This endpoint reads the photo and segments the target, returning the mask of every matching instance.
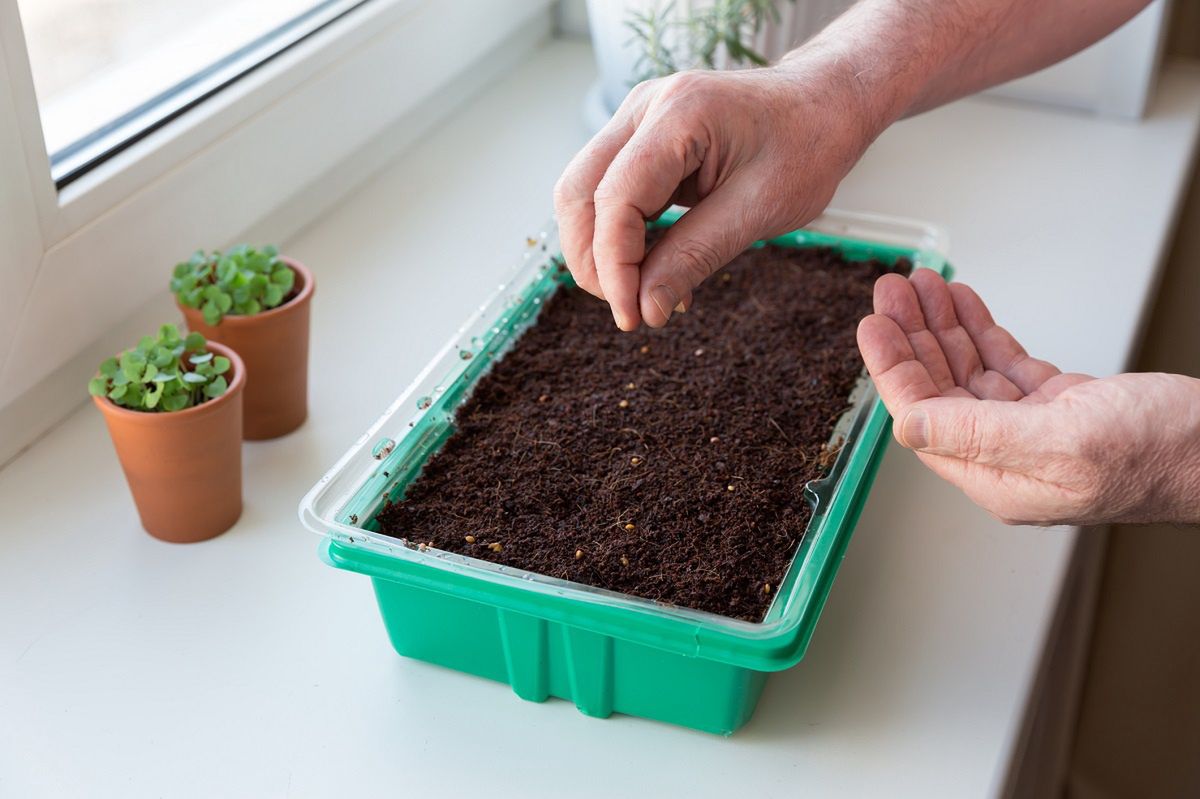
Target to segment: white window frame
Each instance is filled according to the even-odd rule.
[[[446,109],[443,95],[452,84],[463,97],[486,84],[492,73],[528,53],[551,33],[553,0],[370,0],[58,191],[52,180],[16,0],[0,0],[0,462],[81,400],[81,388],[64,398],[57,395],[84,385],[96,347],[114,346],[111,334],[154,300],[163,308],[169,266],[195,249],[226,246],[251,232],[279,241],[337,200],[354,183],[344,174],[362,153],[377,155],[421,131]],[[56,391],[30,400],[34,389],[53,379]]]

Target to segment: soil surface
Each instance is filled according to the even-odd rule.
[[[545,305],[538,321],[483,379],[458,416],[458,428],[402,499],[376,516],[384,533],[441,549],[602,588],[751,621],[761,621],[791,561],[811,515],[803,485],[821,475],[833,461],[827,444],[863,366],[854,341],[857,322],[871,310],[872,283],[887,271],[909,272],[910,263],[847,262],[832,250],[767,247],[746,252],[695,292],[694,307],[662,329],[619,333],[605,304],[577,289],[562,289]]]

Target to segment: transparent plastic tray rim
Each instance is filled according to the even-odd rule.
[[[800,555],[809,536],[822,534],[825,505],[840,487],[846,463],[860,443],[858,434],[876,405],[874,390],[867,380],[856,389],[853,404],[834,433],[846,437],[829,475],[804,487],[813,506],[813,514],[783,584],[763,622],[751,622],[676,606],[538,574],[449,552],[425,548],[361,527],[375,512],[395,477],[383,468],[401,441],[415,432],[425,414],[437,410],[439,396],[461,379],[505,324],[514,324],[507,346],[536,318],[537,307],[549,291],[535,297],[529,296],[560,263],[557,227],[551,220],[537,236],[527,238],[524,254],[489,298],[458,329],[408,387],[305,495],[298,508],[303,526],[341,545],[540,593],[675,618],[687,624],[721,628],[725,633],[748,639],[774,637],[801,623],[800,613],[789,613],[799,598],[795,576],[805,565]],[[829,210],[802,230],[819,244],[824,236],[860,241],[871,246],[884,245],[911,253],[916,268],[946,269],[947,236],[941,230],[921,222],[873,214]],[[430,451],[413,457],[426,458],[441,442],[426,442]],[[528,318],[516,320],[505,314],[525,313]],[[493,361],[502,356],[503,350],[489,353]],[[673,209],[667,218],[676,218],[680,212]]]

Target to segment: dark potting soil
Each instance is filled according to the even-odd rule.
[[[811,514],[803,486],[826,472],[835,455],[826,447],[863,366],[854,340],[857,321],[870,312],[873,282],[887,271],[909,272],[907,261],[890,268],[877,261],[847,262],[833,250],[768,247],[746,252],[695,292],[694,307],[661,330],[617,331],[607,305],[577,289],[562,289],[546,303],[537,322],[482,380],[457,416],[457,429],[400,501],[377,514],[382,532],[437,548],[584,584],[751,621],[761,621],[795,553]]]

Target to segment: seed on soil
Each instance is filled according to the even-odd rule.
[[[476,537],[473,535],[465,535],[464,538],[465,542],[469,544],[474,544],[476,541]]]
[[[772,590],[772,587],[770,583],[765,583],[763,587],[763,593],[770,594]]]
[[[423,552],[428,550],[428,546],[424,543],[419,543],[418,546],[418,550]]]
[[[625,409],[629,407],[630,403],[626,400],[622,399],[618,404],[618,407]]]
[[[694,355],[698,357],[703,355],[705,351],[704,348],[698,348],[694,351]]]
[[[584,553],[581,549],[577,549],[575,552],[575,559],[577,560],[582,559]]]
[[[624,525],[624,529],[627,531],[632,531],[636,528],[634,523],[631,522]]]
[[[735,488],[733,484],[729,484],[728,486],[727,484],[727,491],[732,492],[736,489]]]
[[[643,354],[648,354],[650,350],[650,348],[648,345],[644,345],[640,347],[640,353]]]
[[[711,436],[709,440],[710,443],[717,443],[720,441],[719,437],[715,436]]]
[[[488,544],[488,548],[493,552],[498,553],[502,551],[502,545],[498,542],[495,542]]]
[[[636,466],[642,464],[642,459],[636,456],[635,456],[630,459],[631,465]]]
[[[543,394],[538,397],[538,403],[545,403],[549,401],[550,397],[545,394]]]
[[[627,557],[625,556],[621,556],[620,561],[621,565],[623,566],[627,566],[629,565],[629,561]]]
[[[636,384],[633,382],[629,382],[626,386],[627,391],[628,390],[632,390],[636,389]]]
[[[729,283],[732,279],[731,274],[727,272],[723,272],[720,280],[724,283]]]

